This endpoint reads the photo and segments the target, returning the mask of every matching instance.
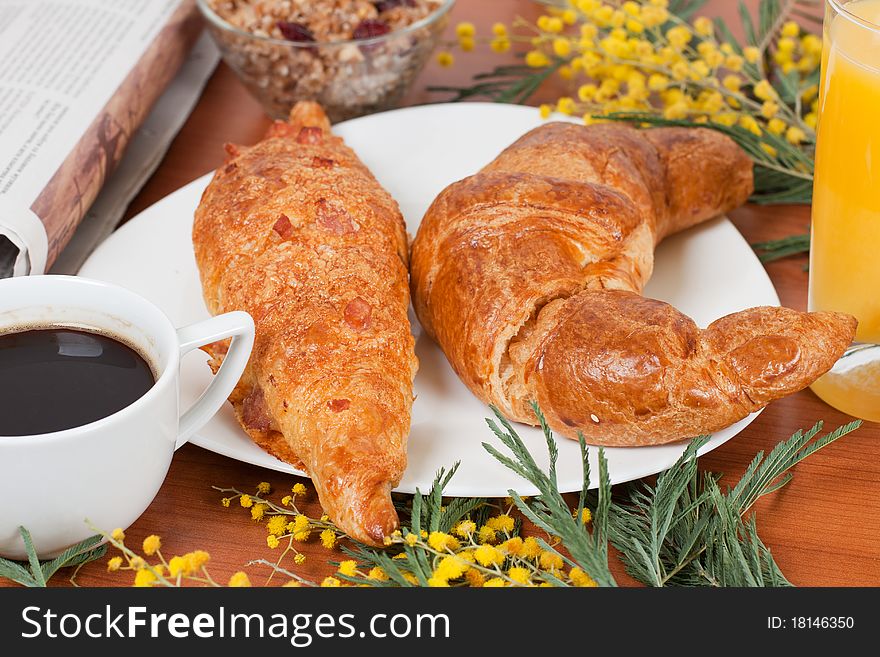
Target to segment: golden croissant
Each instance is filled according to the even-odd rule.
[[[535,424],[531,402],[537,402],[553,429],[570,438],[581,432],[591,444],[625,446],[671,442],[721,429],[778,398],[805,387],[831,367],[853,338],[856,322],[851,316],[827,312],[805,313],[778,307],[759,307],[723,317],[703,330],[671,305],[639,296],[652,271],[654,246],[665,237],[745,203],[753,188],[751,160],[728,138],[708,129],[659,128],[641,131],[615,123],[588,127],[552,122],[527,133],[475,175],[448,186],[427,210],[411,250],[411,280],[414,307],[424,328],[437,341],[462,381],[484,402],[494,404],[510,419]]]
[[[250,148],[227,147],[230,157],[208,186],[194,217],[193,240],[206,303],[212,314],[236,309],[250,312],[256,324],[256,341],[247,369],[230,399],[240,424],[257,444],[281,459],[304,469],[311,476],[322,505],[338,527],[359,541],[377,545],[399,525],[390,494],[405,469],[416,360],[408,318],[407,243],[404,222],[396,203],[340,138],[332,135],[327,117],[318,104],[302,102],[293,107],[289,123],[276,122],[266,139]],[[222,361],[223,345],[212,345],[213,368]]]

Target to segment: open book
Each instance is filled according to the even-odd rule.
[[[0,0],[0,277],[44,273],[66,245],[131,138],[174,75],[203,27],[194,0]]]

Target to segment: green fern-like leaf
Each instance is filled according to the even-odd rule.
[[[628,573],[643,583],[654,586],[678,585],[695,586],[785,586],[790,585],[758,536],[754,517],[743,519],[758,498],[778,490],[792,478],[791,469],[805,458],[855,430],[861,423],[857,420],[818,438],[822,426],[821,421],[806,431],[798,431],[789,439],[780,443],[765,457],[763,452],[756,455],[737,484],[725,493],[718,486],[718,477],[710,473],[698,474],[695,454],[706,438],[694,440],[674,465],[659,476],[656,483],[631,486],[627,500],[614,506],[609,524],[611,541],[619,551]]]
[[[38,558],[36,549],[29,531],[24,527],[19,527],[19,532],[26,549],[27,562],[22,563],[6,559],[0,557],[0,576],[26,587],[46,587],[49,580],[62,568],[78,566],[103,557],[106,552],[106,545],[97,545],[102,541],[102,536],[98,535],[90,537],[64,551],[56,558],[42,562]]]

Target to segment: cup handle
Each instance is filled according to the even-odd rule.
[[[254,340],[255,330],[253,321],[250,315],[242,311],[233,311],[181,328],[177,330],[180,353],[181,357],[191,351],[204,345],[231,337],[232,342],[220,368],[214,378],[199,398],[180,418],[178,437],[175,449],[180,447],[219,410],[237,384],[249,359]]]

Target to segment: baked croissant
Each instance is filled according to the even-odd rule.
[[[405,469],[416,360],[408,318],[407,241],[403,219],[397,205],[343,141],[330,133],[330,124],[319,104],[302,102],[293,107],[289,123],[275,122],[266,139],[250,148],[227,147],[229,158],[207,187],[194,217],[193,240],[206,303],[213,314],[239,309],[251,313],[256,325],[256,340],[248,366],[230,400],[242,427],[258,445],[281,459],[302,468],[311,476],[324,509],[344,532],[364,543],[378,544],[399,525],[390,494]],[[212,345],[213,368],[222,362],[223,345]]]
[[[639,296],[652,271],[654,246],[665,237],[745,203],[753,188],[751,160],[728,138],[708,129],[661,128],[642,131],[616,123],[589,127],[552,122],[525,134],[479,173],[448,186],[427,210],[411,250],[411,279],[414,307],[424,328],[437,341],[463,382],[484,402],[494,404],[510,419],[535,424],[531,402],[537,402],[554,431],[573,438],[581,431],[591,445],[634,446],[671,442],[721,429],[778,398],[803,388],[830,368],[854,337],[855,318],[839,313],[803,313],[784,308],[760,307],[726,316],[702,330],[671,305]]]

